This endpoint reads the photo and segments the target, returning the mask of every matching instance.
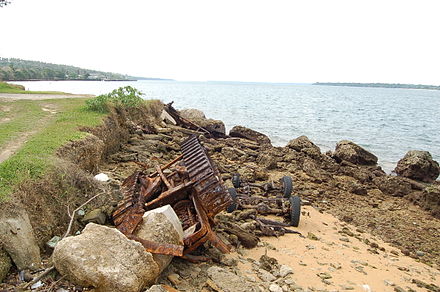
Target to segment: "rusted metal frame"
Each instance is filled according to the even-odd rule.
[[[171,196],[176,194],[177,193],[186,191],[189,187],[191,187],[194,183],[193,181],[189,181],[179,185],[167,191],[162,193],[159,197],[145,204],[145,207],[149,210],[165,205],[166,199],[167,199],[172,202],[173,201],[172,199],[174,198],[170,198]],[[179,198],[175,198],[176,202]],[[168,203],[171,204],[173,203]]]
[[[212,231],[208,217],[197,195],[194,196],[192,196],[192,200],[201,224],[200,230],[196,232],[190,236],[185,239],[184,238],[185,246],[188,246],[184,251],[185,254],[192,252],[202,244],[208,240],[210,240],[212,244],[222,252],[225,253],[230,253],[230,248],[219,239],[216,234]]]
[[[162,171],[170,167],[177,162],[183,158],[183,154],[179,156],[175,158],[175,159],[163,166],[161,166],[161,169]],[[157,175],[158,174],[157,171],[149,175],[149,177],[153,177]]]
[[[167,243],[159,243],[152,241],[143,239],[137,236],[128,233],[127,238],[140,242],[148,252],[159,254],[178,256],[183,256],[183,254],[184,246],[180,245],[176,245]]]
[[[157,174],[158,173],[162,180],[165,184],[167,188],[167,189],[171,189],[172,187],[170,183],[163,173],[160,166],[158,164],[156,167]]]

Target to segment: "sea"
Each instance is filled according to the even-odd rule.
[[[24,86],[29,90],[59,91],[82,94],[105,94],[119,87],[130,85],[142,91],[147,99],[158,99],[166,103],[173,101],[176,109],[194,108],[202,110],[208,118],[222,120],[228,130],[238,124],[267,134],[275,146],[284,146],[292,139],[304,135],[320,147],[322,152],[334,149],[337,142],[341,140],[351,140],[379,157],[379,163],[386,172],[391,173],[400,159],[410,150],[420,150],[429,151],[435,160],[440,162],[440,91],[419,89],[379,88],[332,86],[305,84],[252,83],[230,82],[190,82],[144,80],[140,81],[41,81],[15,82]]]

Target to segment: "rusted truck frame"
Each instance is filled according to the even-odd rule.
[[[121,188],[124,198],[119,204],[112,216],[116,227],[129,238],[139,241],[149,252],[182,256],[190,253],[208,240],[222,252],[227,253],[230,249],[215,233],[212,229],[214,216],[228,207],[232,202],[231,197],[223,185],[218,169],[208,156],[205,149],[200,143],[196,135],[192,135],[181,144],[182,155],[162,167],[156,166],[156,172],[149,175],[141,171],[135,172],[124,181]],[[141,223],[144,212],[163,206],[170,204],[181,221],[184,232],[184,246],[158,243],[141,239],[134,235],[136,227]]]

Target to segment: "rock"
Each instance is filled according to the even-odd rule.
[[[374,184],[384,193],[393,196],[398,197],[402,197],[407,195],[412,192],[411,184],[404,179],[400,177],[391,176],[387,176],[375,177],[373,180]]]
[[[407,152],[405,156],[399,161],[394,171],[400,176],[406,177],[408,178],[425,182],[432,182],[436,180],[439,175],[440,171],[439,163],[433,160],[431,154],[426,151],[421,151],[413,150]]]
[[[272,283],[269,287],[269,291],[274,292],[283,292],[283,289],[278,285],[274,283]]]
[[[246,291],[258,291],[258,287],[253,283],[246,281],[241,277],[220,267],[214,266],[207,269],[207,274],[208,276],[218,288],[225,292]]]
[[[276,277],[269,272],[263,269],[259,269],[258,272],[258,276],[262,281],[267,282],[271,282],[277,279],[276,278]]]
[[[179,275],[175,273],[172,273],[168,275],[167,278],[171,283],[175,286],[179,285],[181,282],[180,276]]]
[[[144,292],[168,292],[167,288],[166,290],[162,285],[154,285],[152,286],[147,290]]]
[[[183,118],[191,120],[202,119],[206,119],[206,117],[204,113],[200,110],[196,109],[182,109],[184,110],[180,110],[179,113]]]
[[[271,143],[270,139],[266,136],[266,135],[254,130],[241,126],[235,126],[230,130],[229,134],[230,136],[235,137],[243,138],[254,141],[261,145],[270,145]]]
[[[350,141],[346,140],[343,140],[337,143],[335,151],[332,156],[334,158],[338,161],[342,161],[344,160],[352,163],[358,165],[376,165],[378,160],[376,156],[358,145]]]
[[[313,240],[319,240],[319,238],[314,234],[310,232],[308,232],[307,237],[308,239]]]
[[[55,248],[53,255],[53,261],[56,268],[61,275],[66,276],[75,283],[87,287],[94,287],[98,292],[107,291],[130,291],[138,292],[146,286],[153,284],[160,272],[158,264],[155,262],[151,253],[145,251],[144,247],[136,241],[130,240],[117,229],[91,223],[89,223],[80,235],[68,237],[60,241]]]
[[[106,221],[106,214],[101,210],[103,209],[97,208],[99,209],[95,209],[87,213],[81,220],[84,224],[93,223],[104,225]]]
[[[40,253],[27,212],[22,207],[16,206],[6,206],[9,204],[4,204],[3,207],[9,210],[0,210],[0,241],[3,245],[3,249],[7,252],[19,270],[28,269],[34,270],[39,267],[41,260]]]
[[[194,121],[196,124],[205,128],[209,131],[211,131],[219,133],[222,135],[226,135],[226,129],[224,124],[223,121],[219,120],[211,119],[203,119],[201,120],[196,120]]]
[[[161,243],[166,243],[178,245],[183,245],[183,233],[182,226],[178,217],[170,205],[167,205],[156,209],[145,212],[143,216],[143,220],[139,225],[133,234],[143,239]],[[173,256],[169,255],[153,254],[153,258],[159,266],[161,272],[172,260]]]
[[[258,156],[257,161],[261,166],[268,170],[272,170],[278,168],[277,161],[272,155],[264,153],[262,153],[262,154]]]
[[[331,279],[332,277],[329,273],[323,272],[319,273],[316,275],[322,279]]]
[[[286,265],[281,265],[279,273],[281,277],[285,277],[290,274],[293,274],[293,269],[290,267]]]
[[[7,275],[12,265],[11,260],[7,253],[1,247],[0,250],[0,284]]]
[[[309,156],[313,158],[318,158],[321,154],[320,148],[310,141],[308,137],[303,135],[299,137],[288,142],[287,147],[296,150],[294,151],[302,152]]]

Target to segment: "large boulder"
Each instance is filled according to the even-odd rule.
[[[19,206],[8,204],[4,204],[0,210],[0,242],[4,249],[9,255],[19,270],[28,269],[34,270],[40,266],[41,262],[40,252],[27,212]]]
[[[438,178],[440,171],[439,163],[433,160],[431,154],[426,151],[421,151],[413,150],[406,153],[406,154],[402,159],[398,161],[395,171],[399,176],[401,176],[425,182],[432,182]]]
[[[235,126],[230,130],[229,134],[230,136],[235,137],[243,138],[254,141],[262,145],[270,145],[271,143],[270,139],[264,134],[254,130],[241,126]]]
[[[334,151],[333,156],[338,162],[343,160],[359,165],[376,165],[378,160],[376,156],[353,142],[347,140],[343,140],[338,142],[336,146],[335,153]]]
[[[143,221],[137,228],[134,233],[137,236],[143,239],[161,243],[166,243],[178,245],[183,245],[183,232],[181,223],[178,217],[170,205],[168,205],[146,212],[143,216]],[[153,254],[154,259],[158,265],[161,273],[169,264],[173,257],[172,255]]]
[[[196,109],[182,109],[184,110],[180,110],[179,113],[183,118],[191,120],[206,119],[206,117],[204,113],[200,110]]]
[[[299,137],[288,142],[287,147],[292,149],[298,152],[302,152],[309,156],[313,158],[318,158],[321,154],[320,148],[312,142],[310,141],[308,137],[303,135]]]
[[[199,126],[203,127],[212,132],[216,132],[222,135],[226,135],[226,131],[224,123],[221,120],[207,119],[203,112],[199,110],[195,109],[186,109],[179,111],[179,114],[184,118],[191,121]]]
[[[58,243],[53,253],[53,261],[56,268],[61,275],[66,276],[72,281],[85,287],[94,287],[96,292],[111,291],[121,291],[136,292],[140,291],[148,285],[153,284],[160,272],[158,264],[155,262],[151,253],[145,251],[144,247],[136,241],[130,240],[117,229],[91,223],[89,223],[80,235],[65,238]]]

